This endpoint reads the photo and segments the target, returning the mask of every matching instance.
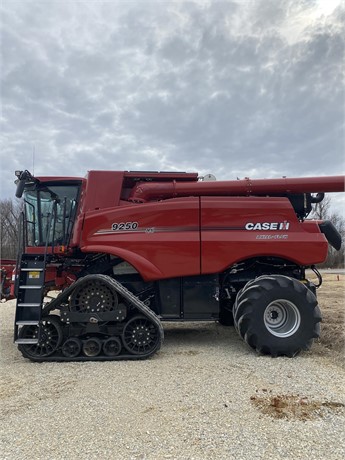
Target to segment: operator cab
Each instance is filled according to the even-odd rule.
[[[68,245],[71,235],[76,214],[78,200],[82,181],[74,178],[70,180],[66,179],[62,181],[51,179],[44,182],[34,177],[27,171],[17,171],[16,174],[18,178],[16,196],[19,198],[23,196],[24,200],[24,235],[26,247],[59,246],[63,246]]]

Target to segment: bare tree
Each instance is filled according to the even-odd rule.
[[[345,236],[345,218],[338,213],[331,210],[331,200],[330,196],[326,196],[321,202],[316,204],[311,215],[312,218],[322,220],[327,220],[331,221],[342,237],[344,242]],[[320,265],[323,267],[328,267],[337,268],[344,267],[344,243],[340,250],[336,251],[330,244],[328,250],[328,254],[327,259],[324,264]]]
[[[330,211],[331,203],[331,197],[327,194],[322,201],[314,205],[313,210],[311,216],[314,219],[325,220],[329,220]]]
[[[13,201],[9,199],[5,200],[0,200],[0,254],[2,259],[12,259],[16,258],[17,247],[18,243],[18,233],[19,227],[18,225],[19,217],[22,207],[22,203],[18,201]]]

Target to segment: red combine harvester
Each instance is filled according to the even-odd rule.
[[[12,278],[13,271],[16,265],[16,261],[12,259],[1,259],[0,264],[0,277],[1,275],[0,284],[0,300],[5,301],[14,297]]]
[[[73,177],[34,177],[27,171],[17,171],[17,197],[24,197],[24,209],[21,219],[21,241],[16,270],[15,293],[17,299],[14,340],[23,356],[34,361],[71,361],[137,359],[150,357],[160,348],[163,338],[162,321],[218,321],[225,325],[234,324],[240,336],[254,349],[263,354],[294,356],[301,350],[308,349],[313,339],[319,336],[321,317],[316,298],[316,286],[305,278],[305,270],[310,267],[322,279],[314,265],[325,261],[329,243],[339,251],[342,239],[330,221],[305,220],[314,204],[322,201],[325,192],[344,192],[344,176],[225,181],[201,181],[196,173],[90,171],[85,178]],[[46,294],[52,290],[59,290],[57,297],[44,302]]]

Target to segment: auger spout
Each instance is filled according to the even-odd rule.
[[[128,199],[134,202],[145,202],[176,197],[195,196],[230,196],[271,195],[313,193],[321,194],[327,192],[341,192],[345,190],[345,176],[330,176],[326,177],[281,178],[277,179],[252,179],[246,178],[242,180],[230,181],[217,181],[179,182],[175,181],[167,182],[139,182],[133,189]]]

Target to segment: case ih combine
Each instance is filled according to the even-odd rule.
[[[305,220],[312,209],[312,205],[322,200],[325,192],[344,191],[344,176],[289,179],[218,181],[200,181],[196,173],[131,172],[90,171],[85,178],[69,177],[34,177],[27,171],[17,171],[17,197],[24,196],[24,210],[21,221],[22,240],[17,262],[15,289],[17,300],[14,339],[23,355],[34,361],[109,360],[148,358],[160,348],[163,338],[162,321],[217,321],[227,325],[234,324],[240,336],[254,349],[263,354],[295,356],[300,350],[308,349],[313,339],[318,337],[321,317],[316,298],[316,286],[306,279],[305,268],[311,268],[321,278],[314,265],[325,261],[329,243],[339,251],[341,244],[341,237],[330,222]],[[44,304],[45,295],[52,290],[59,290],[59,295]]]

